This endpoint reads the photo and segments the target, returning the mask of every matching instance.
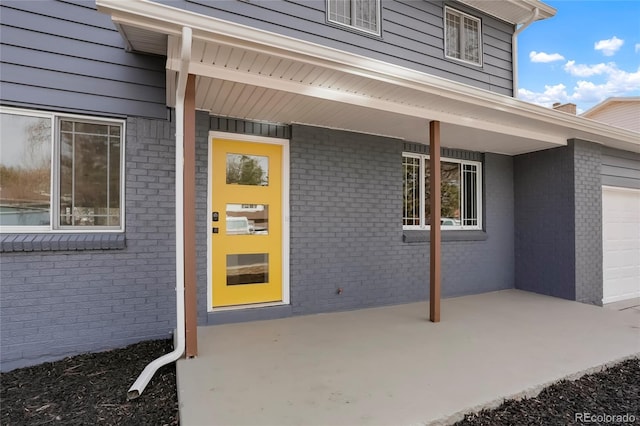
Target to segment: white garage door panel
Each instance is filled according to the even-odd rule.
[[[603,187],[603,276],[604,280],[603,297],[603,303],[609,303],[636,297],[640,297],[640,190],[607,187]]]

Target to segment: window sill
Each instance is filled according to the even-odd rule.
[[[43,233],[39,234],[4,234],[0,235],[0,253],[17,252],[35,252],[58,251],[76,251],[99,250],[120,250],[126,248],[126,241],[124,233],[94,233],[74,234]]]
[[[462,241],[485,241],[488,237],[486,232],[481,230],[443,230],[441,233],[441,239],[443,242]],[[403,230],[403,242],[408,243],[425,243],[430,241],[430,230]]]
[[[379,40],[383,39],[381,30],[378,32],[376,32],[355,26],[327,19],[326,23],[331,26],[339,29],[348,31],[352,33],[357,34]]]
[[[469,67],[473,67],[475,69],[479,69],[477,68],[483,69],[483,62],[478,63],[458,58],[451,56],[449,56],[445,54],[444,58],[448,60],[451,62],[456,63],[460,65],[465,65]]]

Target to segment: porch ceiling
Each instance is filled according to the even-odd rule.
[[[384,136],[422,143],[429,143],[427,118],[385,109],[370,108],[365,106],[309,95],[288,92],[270,88],[208,77],[198,76],[196,80],[196,107],[216,115],[262,121],[285,123],[293,123],[332,128]],[[476,128],[457,125],[443,121],[441,127],[441,140],[443,146],[463,149],[514,154],[565,144],[565,139],[559,138],[554,143],[533,136],[529,138],[519,137],[516,141],[512,135]],[[411,107],[401,103],[387,102],[390,108],[397,107],[398,111]],[[463,119],[470,122],[475,121],[470,114]],[[440,111],[441,118],[446,115],[446,111]],[[431,117],[436,118],[435,111]]]
[[[525,119],[518,129],[519,140],[514,140],[514,122],[507,126],[487,114],[484,108],[474,104],[471,99],[460,100],[440,93],[437,89],[428,87],[416,90],[416,83],[408,81],[403,85],[361,74],[258,51],[201,40],[193,40],[190,72],[196,74],[196,108],[218,115],[254,120],[313,125],[381,135],[428,144],[428,120],[442,121],[442,144],[446,147],[514,154],[566,144],[566,139],[527,128]],[[167,70],[177,72],[179,68],[179,38],[170,36],[168,46]],[[173,105],[175,90],[168,90],[168,105]],[[169,74],[168,83],[172,84],[176,79]]]
[[[523,102],[516,99],[386,63],[248,27],[142,0],[123,2],[115,0],[97,0],[99,9],[109,12],[132,50],[167,55],[167,106],[174,106],[176,74],[180,71],[180,37],[182,26],[193,28],[193,41],[188,72],[196,75],[196,108],[218,115],[251,120],[306,124],[381,135],[428,144],[428,121],[441,120],[442,146],[513,155],[567,144],[567,139],[578,138],[640,153],[640,138],[637,133],[613,128],[582,118]]]

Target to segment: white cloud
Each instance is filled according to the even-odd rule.
[[[558,53],[554,53],[550,54],[543,52],[531,51],[529,55],[531,62],[538,63],[547,63],[566,59]]]
[[[549,107],[555,102],[583,104],[596,103],[613,96],[628,96],[639,92],[640,84],[640,67],[635,71],[629,72],[619,69],[615,63],[602,63],[593,65],[577,64],[573,61],[568,61],[564,66],[564,70],[571,76],[580,78],[570,90],[564,84],[546,85],[544,91],[540,92],[531,91],[523,88],[518,90],[519,97],[526,101]],[[588,76],[592,79],[587,80]]]
[[[535,92],[522,88],[518,89],[518,97],[522,100],[547,107],[551,107],[553,103],[558,102],[564,103],[569,102],[570,96],[567,92],[564,84],[561,83],[553,86],[545,85],[545,90],[542,92]]]
[[[636,43],[635,46],[635,51],[636,53],[640,52],[640,43]]]
[[[602,40],[595,43],[593,48],[596,50],[600,50],[606,56],[612,56],[621,48],[625,41],[614,36],[610,39]]]
[[[564,66],[564,70],[571,75],[577,77],[590,77],[596,75],[608,74],[613,73],[616,68],[615,63],[611,62],[607,64],[602,63],[594,65],[576,64],[574,60],[572,60],[567,62]]]

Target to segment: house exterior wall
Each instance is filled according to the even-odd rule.
[[[104,350],[148,339],[169,337],[175,326],[175,175],[174,171],[175,141],[175,126],[167,121],[129,117],[127,121],[126,149],[126,248],[112,250],[65,250],[30,252],[4,252],[0,257],[0,325],[0,355],[2,371],[89,351]]]
[[[10,1],[0,3],[0,93],[2,105],[103,117],[127,118],[125,152],[126,233],[38,234],[0,234],[2,254],[0,258],[0,323],[2,327],[0,346],[1,370],[6,370],[82,352],[111,348],[146,339],[168,337],[175,325],[175,274],[174,165],[175,128],[166,118],[164,58],[127,53],[122,39],[108,16],[98,13],[92,1]]]
[[[293,125],[290,143],[290,229],[291,239],[290,262],[291,306],[208,313],[207,323],[239,321],[351,309],[418,301],[428,299],[429,244],[426,239],[418,243],[404,243],[401,220],[402,198],[402,153],[405,146],[402,141],[375,136],[307,126]],[[451,231],[442,249],[442,295],[446,297],[510,288],[514,286],[513,209],[513,166],[511,157],[494,154],[484,154],[484,177],[485,233],[476,231]],[[199,292],[206,297],[206,283],[199,279]],[[206,187],[199,182],[198,194],[206,194]],[[199,176],[204,175],[203,164],[199,164]],[[206,269],[199,276],[206,277]],[[200,245],[199,252],[206,249]]]
[[[601,172],[603,185],[622,187],[636,189],[640,189],[640,154],[608,148],[602,148],[602,165]]]
[[[459,82],[511,96],[513,88],[511,42],[514,26],[453,1],[412,1],[382,0],[382,36],[376,36],[327,22],[326,14],[326,0],[221,1],[181,0],[155,0],[169,6],[238,23],[395,64]],[[482,19],[483,67],[475,66],[444,58],[444,22],[443,17],[445,4]]]
[[[567,146],[514,156],[515,228],[515,288],[573,300],[576,296],[575,281],[575,266],[574,181],[573,176],[574,166],[573,151],[571,147]]]
[[[594,143],[580,140],[571,140],[569,147],[573,148],[574,168],[574,200],[575,246],[575,300],[584,303],[601,305],[603,296],[603,267],[602,216],[601,146]]]
[[[109,16],[99,13],[95,9],[95,2],[83,1],[23,1],[7,0],[0,3],[0,76],[1,104],[30,108],[44,108],[50,110],[117,117],[138,116],[166,119],[164,58],[132,54],[125,51],[124,41],[113,25]]]
[[[79,1],[17,2],[2,2],[1,101],[3,105],[127,118],[125,188],[126,230],[108,250],[103,248],[104,240],[74,241],[71,247],[50,247],[49,234],[35,235],[33,240],[2,238],[0,309],[2,371],[82,352],[111,348],[146,339],[167,337],[175,326],[175,175],[174,170],[175,126],[166,120],[164,59],[127,53],[109,18],[96,12],[93,4]],[[402,154],[408,143],[383,137],[300,125],[290,127],[290,262],[291,304],[286,306],[209,313],[207,296],[208,190],[210,116],[204,112],[196,113],[196,182],[198,321],[201,325],[361,308],[426,300],[428,296],[429,252],[428,231],[403,232],[401,221],[402,195]],[[495,154],[448,151],[446,155],[479,157],[483,164],[483,231],[443,231],[442,256],[442,296],[449,297],[514,287],[598,305],[602,298],[602,184],[640,188],[640,155],[604,148],[586,141],[573,140],[565,147],[512,157]],[[214,2],[175,0],[167,4],[372,57],[505,94],[511,94],[511,25],[483,15],[484,66],[479,68],[444,59],[442,33],[443,2],[383,1],[382,38],[363,34],[326,23],[324,1]],[[474,12],[456,3],[448,2],[463,11]]]
[[[83,352],[112,348],[146,339],[167,337],[175,326],[174,124],[166,120],[164,58],[128,53],[109,17],[96,12],[94,2],[60,1],[25,2],[8,0],[0,5],[1,42],[0,59],[0,104],[9,106],[126,119],[125,234],[26,234],[1,236],[0,355],[2,371]],[[208,114],[197,112],[197,245],[198,319],[201,324],[347,309],[427,299],[428,293],[429,243],[404,243],[401,222],[401,142],[377,137],[295,125],[291,143],[291,305],[286,307],[232,312],[218,317],[207,312],[207,257]],[[510,25],[484,16],[484,68],[478,68],[443,59],[442,23],[443,3],[384,1],[382,38],[365,36],[325,23],[324,2],[271,2],[169,3],[173,6],[202,9],[221,17],[382,59],[506,94],[511,92]],[[485,234],[443,243],[444,297],[513,287],[513,219],[512,162],[509,156],[485,155]],[[335,293],[338,285],[345,290],[340,297]],[[401,19],[417,24],[401,25]],[[275,26],[263,20],[272,17]],[[305,26],[314,30],[303,34]]]
[[[573,139],[564,147],[519,155],[514,158],[515,178],[515,210],[516,288],[569,299],[591,304],[601,305],[603,296],[602,185],[640,188],[640,155],[629,152],[611,149],[588,141]]]
[[[402,199],[402,142],[373,136],[311,127],[293,126],[291,145],[291,300],[294,313],[311,313],[426,300],[428,296],[429,243],[403,243],[401,219]],[[442,248],[442,296],[448,297],[513,287],[513,215],[511,161],[509,157],[490,155],[485,158],[484,169],[486,183],[485,198],[487,239],[444,242]],[[343,288],[342,294],[338,295],[336,289]]]

